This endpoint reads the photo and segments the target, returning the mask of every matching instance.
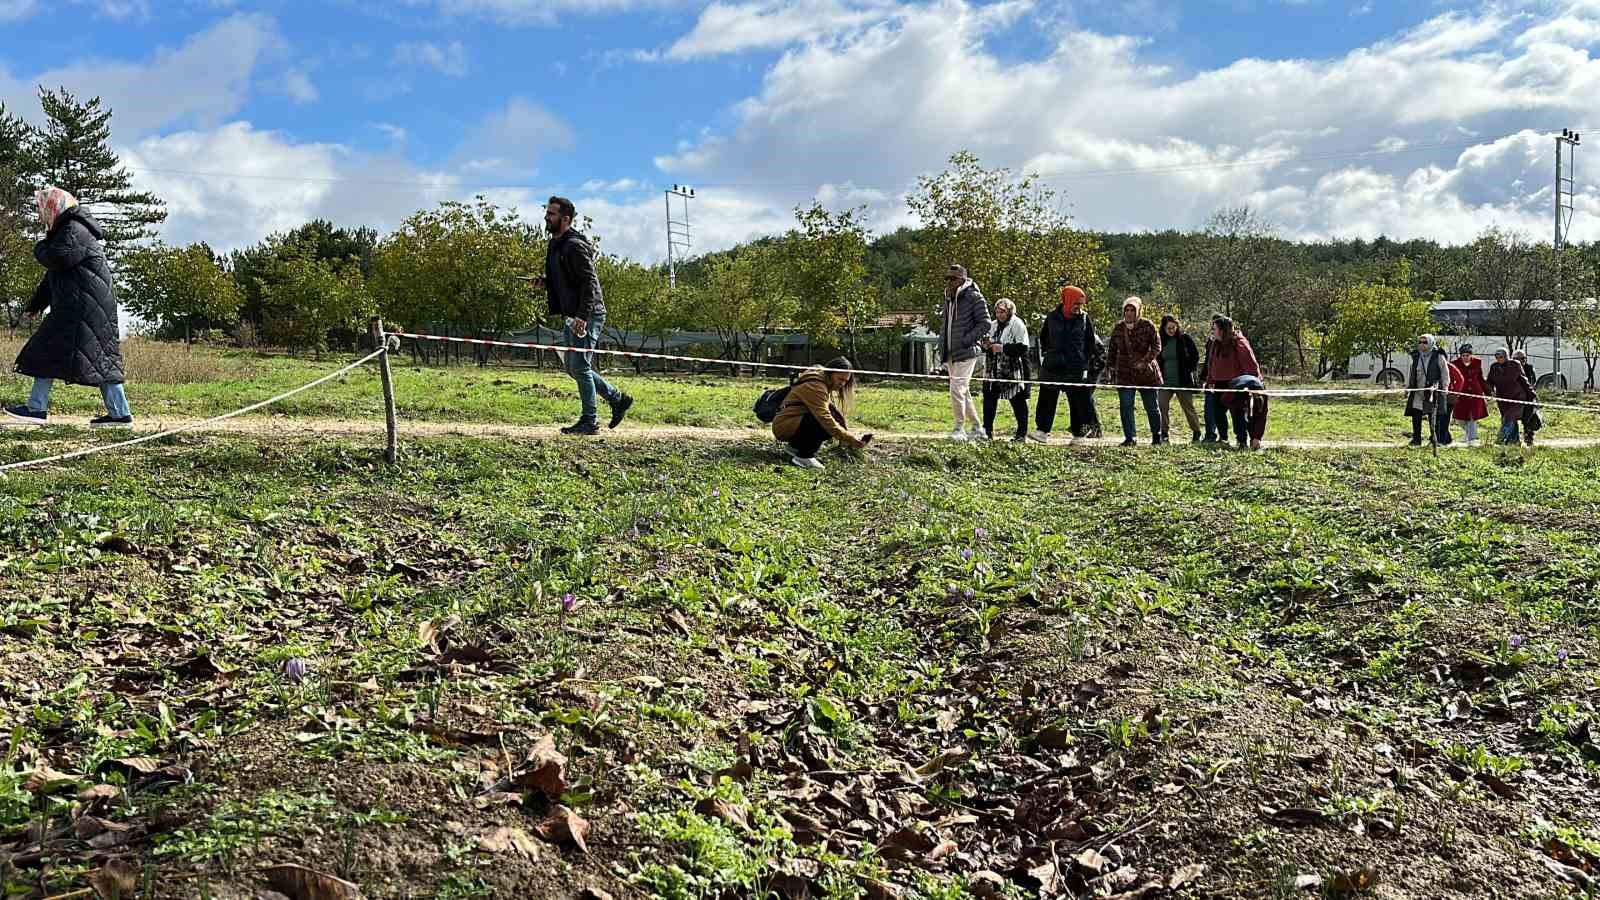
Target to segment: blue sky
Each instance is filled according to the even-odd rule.
[[[1584,122],[1600,82],[1600,1],[1566,0],[1456,4],[1314,0],[1111,0],[1089,3],[845,0],[688,4],[665,0],[431,0],[248,3],[223,0],[0,0],[0,100],[31,117],[33,84],[41,80],[104,97],[116,109],[115,142],[140,181],[170,201],[168,240],[236,247],[314,216],[389,229],[416,208],[480,193],[527,210],[554,191],[572,194],[611,249],[650,260],[663,255],[661,188],[678,181],[699,186],[692,212],[700,246],[707,250],[787,227],[793,206],[816,197],[833,206],[866,205],[879,231],[910,223],[903,194],[957,149],[973,149],[987,164],[1042,171],[1083,226],[1101,229],[1196,227],[1216,208],[1248,202],[1292,236],[1363,235],[1467,240],[1490,224],[1548,235],[1550,131]],[[1576,236],[1600,237],[1600,202],[1581,171]]]

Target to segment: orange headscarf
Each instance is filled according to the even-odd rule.
[[[1060,294],[1063,310],[1068,315],[1075,313],[1076,309],[1086,301],[1086,293],[1079,287],[1072,285],[1062,287]]]
[[[56,220],[62,212],[78,205],[76,198],[65,190],[52,185],[35,192],[35,197],[41,219],[47,232],[53,228]]]

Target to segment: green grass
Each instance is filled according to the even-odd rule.
[[[570,379],[553,369],[410,366],[398,355],[394,369],[398,410],[403,421],[451,423],[566,424],[576,417],[576,395]],[[203,349],[194,352],[218,356],[218,363],[205,368],[232,376],[181,384],[149,383],[131,371],[128,394],[137,417],[209,417],[309,382],[352,358],[329,356],[321,360]],[[761,378],[731,378],[725,375],[637,375],[627,366],[606,373],[640,400],[630,417],[641,424],[725,428],[757,428],[750,406],[762,388],[785,383],[787,374],[775,371]],[[1409,436],[1409,422],[1398,394],[1373,397],[1274,398],[1268,440],[1349,441],[1400,441]],[[931,433],[949,429],[949,400],[941,380],[866,380],[858,394],[857,420],[861,429],[889,432]],[[262,411],[304,417],[383,421],[381,394],[374,368],[369,367]],[[1600,438],[1600,400],[1569,393],[1558,402],[1590,404],[1596,412],[1547,411],[1545,438]],[[60,387],[52,411],[70,419],[99,413],[99,396],[91,389]],[[1114,390],[1096,391],[1097,410],[1108,435],[1118,429],[1118,401]],[[9,374],[0,377],[0,388],[9,403],[24,399],[27,383]],[[1308,384],[1274,381],[1272,387],[1372,387],[1361,383]],[[1480,426],[1482,439],[1492,439],[1499,418],[1493,413]],[[1172,407],[1180,425],[1172,430],[1180,443],[1188,438],[1178,403]],[[995,429],[1009,433],[1011,412],[1002,408]],[[1066,409],[1062,402],[1058,431],[1064,434]],[[1141,437],[1148,437],[1141,407],[1138,426]]]
[[[1193,896],[1271,896],[1297,875],[1378,869],[1387,887],[1410,896],[1555,896],[1560,885],[1537,857],[1553,827],[1572,848],[1600,847],[1600,813],[1575,799],[1599,792],[1600,463],[1588,448],[1431,454],[1307,449],[1238,454],[893,443],[866,462],[829,454],[824,474],[787,467],[766,440],[517,441],[448,437],[408,440],[400,468],[382,467],[374,439],[191,435],[0,481],[0,695],[10,711],[0,776],[0,851],[23,846],[30,828],[70,828],[76,791],[101,782],[125,788],[93,814],[134,828],[127,847],[160,898],[250,892],[260,866],[293,860],[359,882],[370,897],[569,895],[587,883],[669,897],[784,894],[799,877],[817,896],[862,897],[886,882],[908,897],[979,896],[978,869],[998,872],[1007,896],[1037,895],[1035,846],[1064,861],[1114,845],[1122,864],[1159,879],[1204,862]],[[542,843],[534,857],[483,849],[484,836],[503,826],[532,832],[547,810],[536,796],[519,807],[474,802],[545,733],[568,758],[566,803],[594,825],[588,855]],[[529,384],[563,385],[555,374],[455,371],[407,373],[401,387],[456,414],[486,399],[419,389],[424,379],[530,398]],[[70,833],[8,878],[10,896],[87,888],[88,847]],[[714,408],[754,386],[626,380],[658,408]],[[867,386],[861,397],[911,430],[932,430],[940,393]],[[193,783],[148,785],[125,757],[184,767]],[[322,367],[256,359],[256,375],[292,384]],[[0,458],[34,455],[38,434],[0,431]],[[192,385],[149,389],[191,409],[206,402]],[[29,788],[28,773],[45,761],[72,783]],[[350,404],[374,387],[367,375],[322,400]],[[441,630],[462,661],[441,663],[424,638]],[[1081,894],[1106,888],[1080,868],[1059,873]],[[570,413],[569,393],[525,408]],[[309,662],[304,683],[280,674],[292,658]],[[565,622],[557,603],[568,592],[579,602]]]

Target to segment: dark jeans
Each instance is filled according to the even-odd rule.
[[[577,384],[581,408],[580,424],[597,424],[596,393],[610,403],[615,403],[622,397],[621,392],[609,384],[593,367],[595,354],[589,351],[598,345],[604,323],[604,313],[589,319],[584,336],[575,335],[571,324],[566,325],[563,332],[563,345],[581,349],[565,351],[563,360],[565,369]]]
[[[805,410],[795,432],[787,442],[796,456],[803,458],[814,458],[822,446],[832,438],[810,411]],[[837,410],[830,408],[830,412],[841,427],[845,427],[845,420]]]
[[[1162,419],[1158,403],[1157,390],[1153,388],[1132,389],[1128,388],[1119,388],[1120,414],[1122,429],[1125,439],[1130,440],[1134,439],[1136,432],[1134,406],[1135,393],[1142,400],[1149,423],[1152,439],[1158,439],[1162,433]]]
[[[1028,417],[1028,399],[1026,394],[1019,394],[1009,401],[1015,416],[1016,422],[1015,436],[1020,438],[1026,436]],[[983,424],[985,432],[992,438],[994,434],[993,426],[998,407],[999,398],[985,391],[983,398]],[[1041,394],[1041,404],[1043,399]]]
[[[1235,440],[1241,445],[1247,444],[1247,440],[1260,440],[1264,437],[1269,407],[1269,398],[1261,395],[1253,395],[1243,392],[1234,392],[1225,404],[1232,419]]]
[[[1226,416],[1217,393],[1208,391],[1204,395],[1204,423],[1205,433],[1204,440],[1208,442],[1221,440],[1225,440],[1227,436],[1227,427]]]

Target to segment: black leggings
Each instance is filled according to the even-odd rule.
[[[1026,436],[1028,419],[1028,399],[1026,394],[1019,394],[1009,400],[1017,422],[1015,436],[1020,437]],[[994,433],[993,427],[998,407],[999,398],[995,395],[985,392],[983,396],[983,423],[985,432],[992,438]]]
[[[788,442],[795,455],[802,458],[814,458],[820,449],[831,437],[808,408],[803,413],[797,429]],[[840,427],[845,427],[844,417],[834,409],[829,409]]]

